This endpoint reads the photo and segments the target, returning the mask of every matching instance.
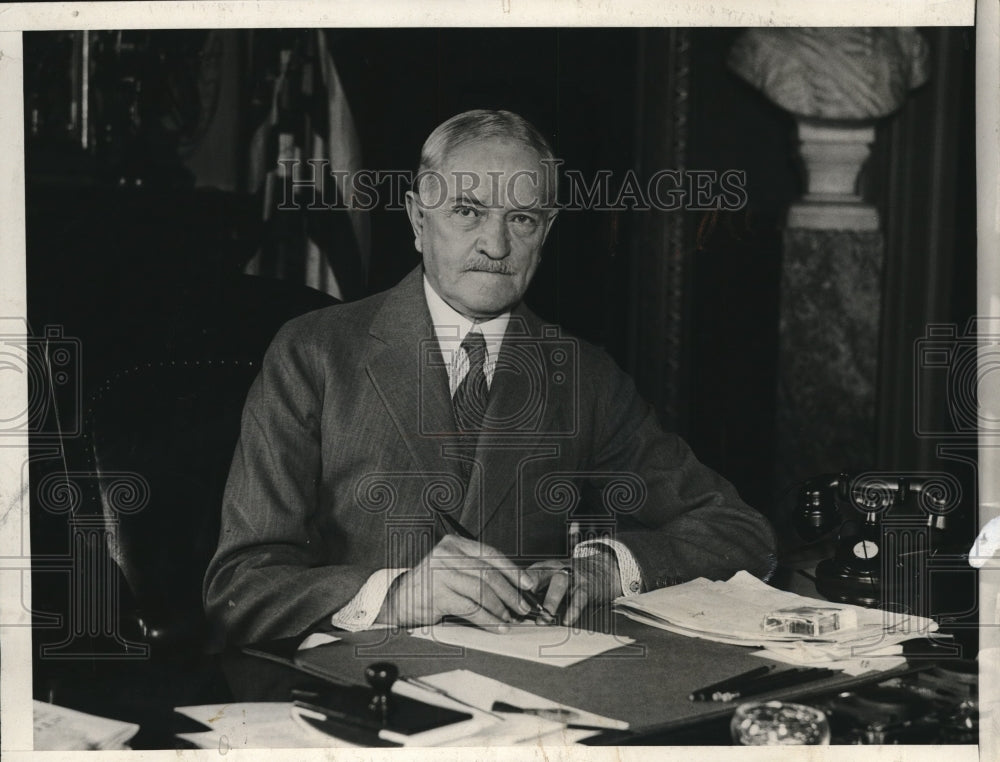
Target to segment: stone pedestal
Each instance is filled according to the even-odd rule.
[[[858,175],[870,152],[870,147],[875,137],[874,126],[829,124],[814,120],[799,119],[798,124],[799,150],[805,167],[807,191],[801,200],[790,206],[787,223],[789,228],[831,230],[875,231],[879,229],[878,211],[870,204],[865,203],[858,191]]]
[[[883,249],[882,235],[876,232],[787,229],[784,235],[780,306],[776,448],[776,485],[787,485],[816,474],[844,469],[871,470],[875,455],[875,405]]]

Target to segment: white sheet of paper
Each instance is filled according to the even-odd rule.
[[[474,713],[474,718],[467,722],[419,735],[407,740],[398,739],[410,746],[468,746],[497,747],[522,745],[565,746],[594,735],[596,731],[566,728],[564,724],[547,720],[528,714],[487,714],[494,701],[503,701],[526,708],[562,708],[579,712],[579,717],[572,722],[623,730],[628,727],[627,723],[580,710],[568,705],[560,704],[493,679],[465,670],[453,670],[420,678],[421,682],[427,683],[468,704],[483,710],[479,712],[465,704],[456,702],[443,695],[402,680],[396,682],[393,691],[428,703]]]
[[[419,679],[436,687],[461,700],[486,711],[490,710],[494,702],[499,701],[523,708],[565,709],[577,712],[579,716],[573,719],[572,723],[590,725],[622,730],[629,728],[627,722],[584,711],[567,704],[562,704],[495,679],[480,675],[469,670],[459,669],[423,677]]]
[[[828,657],[812,658],[805,654],[788,649],[763,649],[750,655],[793,665],[797,667],[820,667],[842,671],[849,676],[856,676],[875,671],[885,671],[906,664],[906,657],[901,655],[884,655],[849,658],[832,658]]]
[[[298,647],[297,651],[307,650],[318,646],[340,641],[342,639],[327,633],[312,633],[303,640]]]
[[[522,659],[557,667],[566,667],[605,652],[635,642],[622,636],[576,630],[561,625],[541,626],[529,622],[522,624],[515,624],[505,633],[457,624],[445,623],[411,630],[413,636],[451,645]]]
[[[106,750],[126,748],[125,744],[140,730],[138,725],[98,716],[35,700],[33,704],[34,746],[35,750]]]
[[[562,724],[531,716],[519,715],[503,720],[484,713],[475,713],[472,719],[410,736],[383,731],[380,737],[410,747],[486,746],[547,745],[564,745],[592,733],[566,739],[563,734],[567,732],[578,733],[582,731],[566,731]],[[409,696],[444,707],[447,701],[437,694],[424,692],[415,689]],[[467,707],[453,706],[460,711],[470,711]]]
[[[434,744],[440,747],[469,747],[498,748],[516,746],[558,746],[562,747],[574,744],[587,737],[594,735],[594,731],[566,729],[562,724],[544,720],[530,715],[518,715],[505,721],[496,721],[491,724],[481,724],[475,732]]]
[[[292,718],[290,702],[243,702],[239,703],[178,707],[177,712],[213,728],[209,731],[177,734],[179,738],[185,739],[200,748],[217,749],[223,754],[234,748],[300,748],[351,747],[355,745],[325,735],[317,731],[309,733]]]

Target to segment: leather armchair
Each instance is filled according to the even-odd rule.
[[[105,381],[91,403],[88,426],[110,554],[124,576],[133,603],[122,606],[123,635],[149,643],[153,654],[204,649],[208,641],[201,601],[202,578],[217,543],[222,495],[238,433],[244,399],[268,344],[283,323],[299,314],[336,303],[333,298],[309,288],[251,276],[241,276],[219,283],[201,284],[181,295],[138,356]]]

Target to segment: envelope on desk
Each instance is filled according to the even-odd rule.
[[[629,726],[627,722],[580,710],[570,705],[562,704],[491,678],[463,669],[458,669],[422,677],[420,680],[464,703],[453,702],[440,693],[425,690],[411,683],[400,681],[395,684],[394,691],[426,702],[458,709],[473,707],[481,709],[481,713],[463,727],[454,726],[451,737],[426,737],[414,740],[414,745],[456,746],[483,745],[497,746],[527,744],[562,745],[575,743],[599,731],[567,728],[564,724],[525,714],[509,714],[500,719],[488,714],[495,702],[502,702],[522,708],[537,709],[564,709],[577,713],[571,723],[615,730],[626,730]]]
[[[177,736],[198,748],[217,749],[223,754],[230,749],[241,748],[251,749],[266,748],[326,748],[335,746],[350,747],[355,745],[331,737],[306,733],[294,720],[291,714],[292,703],[288,702],[241,702],[237,703],[177,707],[178,713],[203,724],[212,729],[201,732],[181,733]]]

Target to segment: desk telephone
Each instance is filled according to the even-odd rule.
[[[947,516],[956,506],[959,491],[957,480],[948,473],[917,475],[874,473],[855,475],[840,473],[821,475],[807,480],[799,490],[793,517],[793,526],[802,539],[812,542],[836,536],[834,556],[820,562],[816,568],[816,586],[819,593],[830,600],[871,607],[899,606],[910,609],[905,597],[912,596],[914,584],[902,581],[920,572],[928,556],[944,545]],[[902,531],[887,533],[887,523],[907,529],[906,541],[900,541]]]

